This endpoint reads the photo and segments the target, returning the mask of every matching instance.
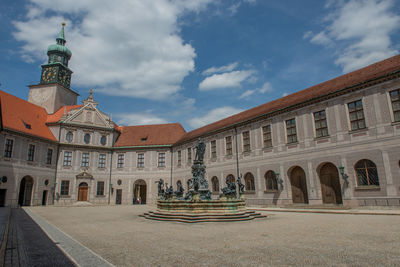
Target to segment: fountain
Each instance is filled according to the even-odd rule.
[[[197,222],[208,222],[239,221],[250,220],[257,218],[266,217],[257,212],[247,210],[244,195],[244,186],[241,181],[240,175],[236,182],[226,179],[226,187],[222,188],[222,193],[218,199],[211,199],[211,194],[208,183],[205,177],[206,167],[203,161],[206,145],[198,138],[195,157],[192,167],[192,178],[189,179],[189,186],[188,191],[185,196],[182,184],[177,183],[177,191],[173,191],[173,185],[169,186],[161,178],[158,182],[158,189],[157,210],[146,213],[140,216],[149,219],[164,221],[176,221],[192,223]]]

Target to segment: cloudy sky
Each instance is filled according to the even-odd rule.
[[[112,116],[114,121],[121,125],[179,122],[189,131],[222,118],[281,97],[397,54],[400,50],[400,0],[330,0],[278,1],[256,0],[76,0],[1,0],[0,5],[0,89],[27,100],[28,92],[27,85],[39,83],[40,77],[40,65],[46,62],[46,51],[49,44],[53,44],[63,22],[68,23],[65,29],[67,45],[73,51],[69,67],[74,71],[71,87],[81,95],[79,101],[86,98],[90,89],[94,89],[94,98],[100,102],[99,108]]]

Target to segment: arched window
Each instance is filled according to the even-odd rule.
[[[266,190],[269,191],[274,190],[278,190],[277,181],[276,176],[274,171],[270,170],[266,172],[265,177]]]
[[[213,176],[211,180],[212,186],[212,192],[219,192],[219,182],[217,177],[215,175],[214,178]]]
[[[246,174],[244,179],[245,181],[246,190],[249,191],[254,191],[255,189],[254,177],[250,172]]]
[[[235,182],[235,177],[231,174],[230,174],[226,177],[226,181],[229,182]]]
[[[66,133],[66,138],[67,142],[72,142],[73,137],[73,133],[70,131]]]
[[[375,163],[369,160],[365,159],[359,161],[355,164],[355,168],[357,176],[357,181],[359,186],[367,186],[372,185],[379,186],[379,179],[377,169]]]

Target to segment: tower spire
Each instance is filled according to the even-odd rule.
[[[63,45],[64,46],[66,42],[65,37],[64,26],[65,28],[66,24],[65,22],[62,22],[62,27],[57,38],[56,37],[57,44]]]

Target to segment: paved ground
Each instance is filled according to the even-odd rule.
[[[29,266],[66,266],[64,267],[75,266],[61,251],[56,245],[26,213],[23,209],[11,209],[11,215],[8,228],[7,240],[4,258],[4,266],[22,267]]]
[[[247,222],[225,223],[210,223],[188,224],[169,222],[150,221],[137,216],[154,207],[148,206],[102,206],[98,207],[33,207],[29,209],[117,266],[286,266],[290,265],[349,266],[400,266],[400,216],[331,214],[268,212],[269,218]]]

